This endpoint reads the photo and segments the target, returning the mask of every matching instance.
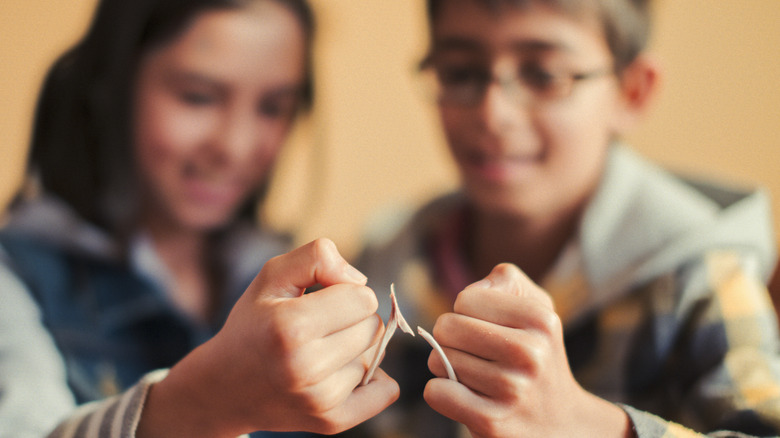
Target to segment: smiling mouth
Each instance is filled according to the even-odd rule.
[[[485,180],[499,183],[514,180],[521,179],[529,174],[541,164],[543,158],[542,154],[515,154],[496,156],[492,156],[480,153],[463,154],[460,161],[464,166],[466,172],[474,174]]]
[[[193,166],[188,166],[184,171],[184,179],[187,189],[191,196],[199,202],[205,204],[229,204],[235,202],[240,195],[242,184],[235,178],[225,176],[217,172],[205,171],[198,169]]]

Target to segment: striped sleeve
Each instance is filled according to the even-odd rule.
[[[162,380],[168,373],[167,368],[148,373],[137,384],[121,394],[114,397],[86,404],[82,406],[73,413],[70,418],[62,423],[50,434],[48,438],[134,438],[145,400],[150,388],[153,384]]]

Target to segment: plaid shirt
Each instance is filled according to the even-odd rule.
[[[764,284],[773,263],[772,233],[767,200],[761,192],[741,193],[679,179],[648,163],[622,147],[614,147],[601,186],[585,213],[579,231],[540,284],[552,297],[565,328],[565,343],[570,366],[578,382],[587,390],[626,409],[638,437],[688,437],[710,432],[714,436],[743,436],[735,431],[758,436],[776,436],[780,430],[780,363],[776,317]],[[388,306],[383,293],[394,281],[402,310],[410,324],[432,328],[437,316],[450,310],[455,294],[474,279],[460,250],[467,229],[468,207],[463,195],[455,194],[437,200],[417,214],[395,238],[368,247],[359,264],[375,289],[386,317]],[[386,437],[456,437],[464,429],[431,410],[422,399],[422,389],[431,376],[427,370],[428,346],[412,337],[394,337],[382,366],[401,386],[401,399],[358,433]]]

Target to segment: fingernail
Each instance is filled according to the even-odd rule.
[[[357,269],[351,265],[347,264],[344,272],[348,277],[356,282],[363,284],[367,282],[367,277]]]

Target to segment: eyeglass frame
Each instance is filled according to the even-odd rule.
[[[518,96],[525,94],[520,91],[524,90],[533,102],[550,102],[564,100],[572,94],[576,85],[580,82],[612,75],[616,73],[613,68],[605,67],[578,73],[558,73],[554,74],[548,73],[554,81],[565,80],[567,85],[563,91],[550,96],[540,97],[541,93],[534,89],[522,75],[517,73],[507,77],[498,77],[492,72],[484,78],[480,78],[478,89],[472,90],[475,96],[457,99],[443,99],[441,91],[436,98],[439,105],[450,106],[475,107],[481,104],[490,86],[495,83],[499,85],[504,92],[510,91],[511,95]],[[418,75],[427,71],[432,71],[435,80],[440,88],[444,88],[439,74],[434,63],[433,55],[428,55],[418,65]]]

